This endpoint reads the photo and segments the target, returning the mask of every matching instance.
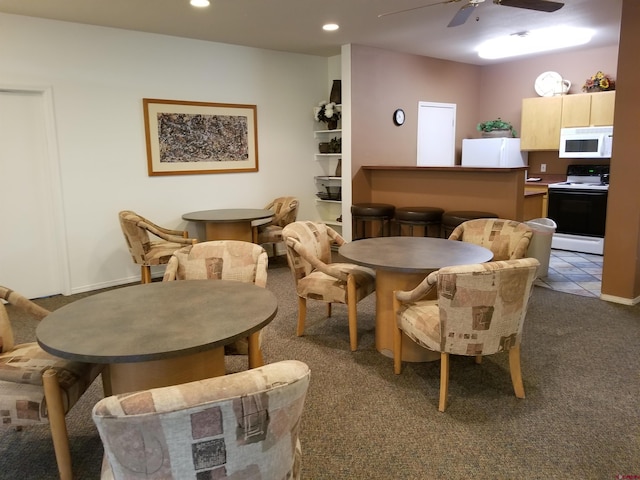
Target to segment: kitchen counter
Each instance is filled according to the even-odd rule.
[[[438,207],[448,210],[480,210],[496,213],[499,217],[523,221],[525,216],[525,177],[526,167],[500,168],[469,167],[455,166],[447,167],[370,165],[362,167],[355,175],[353,185],[353,202],[391,203],[397,207],[406,206],[427,206]]]

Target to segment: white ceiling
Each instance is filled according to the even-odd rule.
[[[499,62],[479,59],[473,48],[487,38],[553,25],[565,25],[593,28],[597,32],[588,47],[616,45],[618,41],[622,0],[564,0],[565,6],[553,14],[497,5],[488,0],[478,6],[464,25],[450,28],[446,26],[466,0],[445,3],[380,18],[379,14],[435,3],[439,0],[211,0],[211,6],[204,9],[191,8],[188,0],[0,0],[0,12],[133,30],[290,52],[324,56],[338,55],[342,44],[357,44],[473,64],[484,65]],[[321,26],[328,22],[338,23],[341,27],[338,31],[329,33],[322,31]]]

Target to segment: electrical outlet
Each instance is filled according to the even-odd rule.
[[[540,169],[541,173],[545,173],[546,171],[546,166],[547,168],[546,164],[542,163],[544,164],[541,164],[541,168]]]

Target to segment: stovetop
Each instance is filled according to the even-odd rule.
[[[598,165],[594,166],[586,165],[569,165],[567,171],[567,181],[548,185],[549,189],[571,189],[594,190],[608,190],[609,184],[609,165]]]

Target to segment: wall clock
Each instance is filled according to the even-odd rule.
[[[405,112],[401,109],[396,109],[393,115],[393,119],[394,123],[396,126],[400,126],[404,124],[405,120]]]

